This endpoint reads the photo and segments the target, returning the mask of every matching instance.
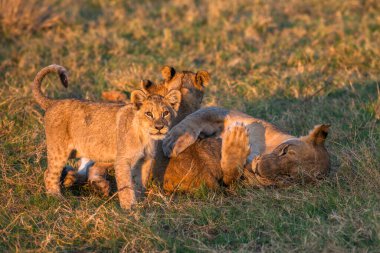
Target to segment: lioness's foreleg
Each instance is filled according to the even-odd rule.
[[[200,137],[215,136],[219,136],[224,129],[226,119],[229,111],[221,108],[210,107],[201,109],[189,115],[183,120],[178,124],[171,129],[165,138],[163,142],[162,146],[164,153],[167,157],[175,157],[191,145]]]
[[[225,184],[229,185],[233,181],[239,179],[243,173],[244,165],[246,164],[247,158],[250,152],[250,146],[248,132],[244,125],[240,124],[236,124],[225,131],[222,142],[221,165],[222,170],[223,174],[223,180]]]

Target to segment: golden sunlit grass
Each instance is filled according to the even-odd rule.
[[[262,251],[266,252],[375,251],[380,248],[380,129],[378,120],[380,67],[380,4],[376,1],[339,0],[335,1],[308,0],[270,1],[192,1],[83,1],[12,1],[0,0],[0,207],[0,251],[170,251]],[[63,90],[54,76],[45,81],[46,94],[55,98],[76,97],[100,100],[102,91],[114,89],[129,91],[138,86],[140,79],[160,79],[159,70],[162,65],[171,65],[180,70],[208,70],[213,77],[203,104],[238,109],[274,123],[296,135],[303,135],[316,124],[329,122],[332,126],[327,144],[332,156],[332,174],[327,180],[312,186],[296,186],[286,189],[252,189],[240,183],[222,192],[211,192],[202,188],[194,195],[169,196],[153,185],[148,198],[130,213],[122,211],[115,196],[105,200],[88,188],[66,190],[64,201],[47,197],[44,192],[43,175],[47,165],[42,111],[34,103],[30,85],[38,69],[53,63],[64,65],[69,71],[69,90]]]

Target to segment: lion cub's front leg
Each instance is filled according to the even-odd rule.
[[[132,205],[136,203],[137,199],[140,199],[145,193],[147,185],[148,184],[154,162],[153,157],[149,156],[136,156],[128,158],[126,157],[117,157],[115,168],[115,173],[119,195],[120,204],[122,208],[127,209],[131,208]]]
[[[123,209],[130,209],[136,202],[135,186],[132,177],[132,170],[133,166],[137,161],[136,157],[117,157],[115,164],[115,174],[117,185],[120,204]]]
[[[241,124],[237,124],[230,127],[225,133],[223,137],[222,144],[222,151],[221,166],[223,174],[223,180],[225,184],[229,185],[233,181],[238,179],[243,173],[243,169],[250,151],[249,136],[246,128]]]

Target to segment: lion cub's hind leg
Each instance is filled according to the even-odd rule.
[[[49,195],[61,196],[61,192],[60,188],[61,178],[62,171],[69,157],[71,149],[70,151],[67,146],[58,142],[52,142],[47,135],[47,144],[48,168],[44,174],[44,179],[46,190]],[[50,146],[49,144],[50,141]]]
[[[250,151],[249,137],[248,132],[244,125],[240,124],[237,124],[232,126],[224,133],[222,143],[222,151],[221,166],[223,174],[223,180],[225,184],[229,185],[233,181],[239,179],[243,173],[243,169]]]

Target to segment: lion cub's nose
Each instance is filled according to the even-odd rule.
[[[163,129],[164,128],[164,124],[162,123],[156,123],[155,126],[156,129],[159,130]]]

